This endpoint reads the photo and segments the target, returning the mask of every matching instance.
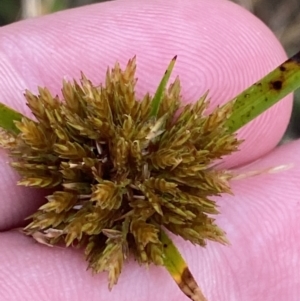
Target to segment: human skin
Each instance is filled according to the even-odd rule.
[[[148,91],[153,93],[168,63],[174,55],[179,55],[172,77],[179,75],[182,85],[182,94],[185,102],[196,101],[208,88],[212,107],[226,102],[285,60],[286,56],[278,41],[266,26],[248,12],[228,1],[214,0],[207,1],[203,0],[177,1],[173,0],[131,1],[126,0],[85,7],[13,24],[0,29],[0,100],[28,115],[23,95],[25,88],[37,92],[37,86],[46,86],[54,93],[59,93],[62,78],[79,78],[81,69],[95,84],[103,81],[107,67],[118,61],[124,66],[129,58],[137,55],[137,94],[141,96]],[[239,167],[252,162],[245,170],[260,170],[285,164],[294,166],[274,174],[265,173],[254,177],[233,181],[233,196],[225,195],[218,199],[221,213],[217,218],[217,222],[226,232],[231,245],[225,246],[209,241],[206,248],[195,246],[176,237],[174,241],[182,253],[204,293],[210,301],[299,300],[300,274],[300,155],[300,145],[299,141],[275,148],[287,125],[290,116],[292,97],[289,96],[240,131],[239,136],[245,140],[240,151],[225,160],[225,167]],[[160,267],[143,268],[133,261],[127,262],[117,285],[109,293],[105,274],[93,276],[91,271],[86,271],[86,264],[81,250],[57,247],[51,248],[39,244],[13,229],[24,224],[24,218],[35,211],[44,201],[43,194],[28,188],[16,187],[17,175],[6,163],[9,159],[2,150],[0,158],[0,286],[1,300],[62,301],[166,300],[171,301],[187,300],[164,269]]]

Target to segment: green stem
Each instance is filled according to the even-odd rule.
[[[227,121],[227,124],[230,132],[235,132],[265,111],[288,94],[300,87],[300,52],[299,52],[286,61],[260,80],[241,93],[231,101],[234,102],[233,112]]]

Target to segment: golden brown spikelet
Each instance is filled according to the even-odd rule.
[[[20,185],[48,188],[54,188],[53,194],[47,197],[47,201],[31,218],[31,222],[25,229],[26,233],[51,246],[63,242],[67,245],[84,245],[89,267],[95,272],[108,271],[110,288],[116,283],[128,254],[132,253],[140,263],[163,265],[163,247],[160,234],[163,227],[193,243],[204,246],[207,239],[226,243],[224,232],[216,225],[212,215],[218,213],[213,197],[230,191],[228,180],[230,176],[226,171],[211,168],[220,158],[237,150],[239,143],[234,134],[229,134],[225,123],[232,109],[230,105],[214,109],[210,114],[206,113],[208,103],[206,94],[193,104],[181,107],[180,83],[178,78],[165,92],[156,117],[151,115],[152,96],[147,95],[142,99],[137,99],[135,93],[135,79],[136,61],[132,58],[123,72],[118,64],[107,72],[105,85],[93,85],[83,74],[80,83],[63,81],[62,99],[52,96],[47,89],[39,88],[39,96],[27,91],[25,95],[28,105],[35,117],[35,122],[26,118],[15,124],[20,131],[17,136],[1,131],[0,140],[2,146],[8,148],[13,159],[12,165],[21,175]]]

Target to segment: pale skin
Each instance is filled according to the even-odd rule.
[[[117,59],[124,66],[128,59],[137,54],[138,96],[148,91],[153,93],[168,63],[175,54],[179,56],[172,76],[179,75],[182,83],[182,93],[186,103],[195,100],[209,88],[213,106],[227,101],[285,60],[284,51],[274,36],[262,23],[249,13],[227,1],[206,0],[182,1],[158,0],[151,1],[118,1],[72,10],[41,18],[17,23],[0,29],[0,100],[28,115],[22,94],[26,88],[36,91],[36,86],[47,86],[54,94],[59,92],[62,78],[79,78],[80,69],[97,84],[103,81],[107,65],[112,66]],[[196,247],[177,238],[175,242],[190,266],[191,270],[209,301],[298,300],[300,283],[300,155],[300,142],[296,141],[275,149],[289,121],[292,97],[287,98],[240,131],[240,137],[246,140],[240,151],[226,160],[226,167],[242,166],[246,163],[253,162],[246,170],[260,170],[285,164],[293,164],[293,168],[273,174],[266,174],[235,181],[233,185],[234,196],[224,196],[218,200],[222,214],[217,217],[218,224],[227,232],[231,245],[226,247],[209,241],[207,248]],[[17,176],[6,163],[8,159],[1,150],[0,165],[0,242],[0,290],[2,300],[49,300],[64,301],[87,300],[91,301],[164,300],[168,301],[187,300],[164,269],[151,267],[148,271],[131,260],[126,266],[116,287],[109,293],[105,274],[94,276],[88,271],[81,251],[72,249],[50,248],[39,244],[13,229],[24,225],[23,219],[37,209],[44,201],[43,196],[28,189],[15,186]]]

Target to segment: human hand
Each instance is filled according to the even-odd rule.
[[[103,81],[107,66],[113,66],[116,60],[124,66],[128,59],[137,54],[138,95],[142,96],[147,91],[153,93],[170,59],[177,54],[178,58],[173,74],[180,76],[184,99],[188,102],[196,100],[209,88],[212,106],[225,103],[286,59],[283,50],[270,31],[253,16],[230,2],[214,0],[209,1],[199,0],[187,1],[153,0],[142,3],[137,1],[117,1],[63,12],[41,18],[16,23],[0,29],[0,70],[1,78],[0,100],[24,113],[28,113],[22,94],[25,88],[35,91],[37,86],[48,86],[53,93],[59,93],[62,77],[78,78],[80,69],[95,83]],[[281,300],[298,301],[300,274],[299,241],[300,211],[299,207],[300,191],[297,181],[300,176],[299,141],[271,151],[279,140],[287,125],[291,109],[291,97],[288,97],[240,131],[240,136],[245,139],[240,151],[226,160],[226,167],[239,166],[261,157],[247,169],[258,170],[283,164],[294,163],[294,168],[275,174],[266,174],[233,182],[234,196],[223,196],[219,201],[221,215],[217,217],[218,223],[227,233],[232,246],[224,246],[209,241],[206,248],[196,247],[175,237],[175,242],[190,266],[191,270],[209,301],[258,300],[270,301]],[[105,274],[94,276],[88,271],[81,251],[55,247],[49,249],[12,229],[24,224],[23,219],[37,209],[44,201],[42,196],[28,188],[16,187],[17,176],[6,163],[7,158],[2,151],[0,159],[0,230],[0,288],[2,300],[73,300],[140,300],[186,300],[166,271],[160,267],[152,267],[148,270],[131,261],[126,265],[117,285],[109,293]]]

